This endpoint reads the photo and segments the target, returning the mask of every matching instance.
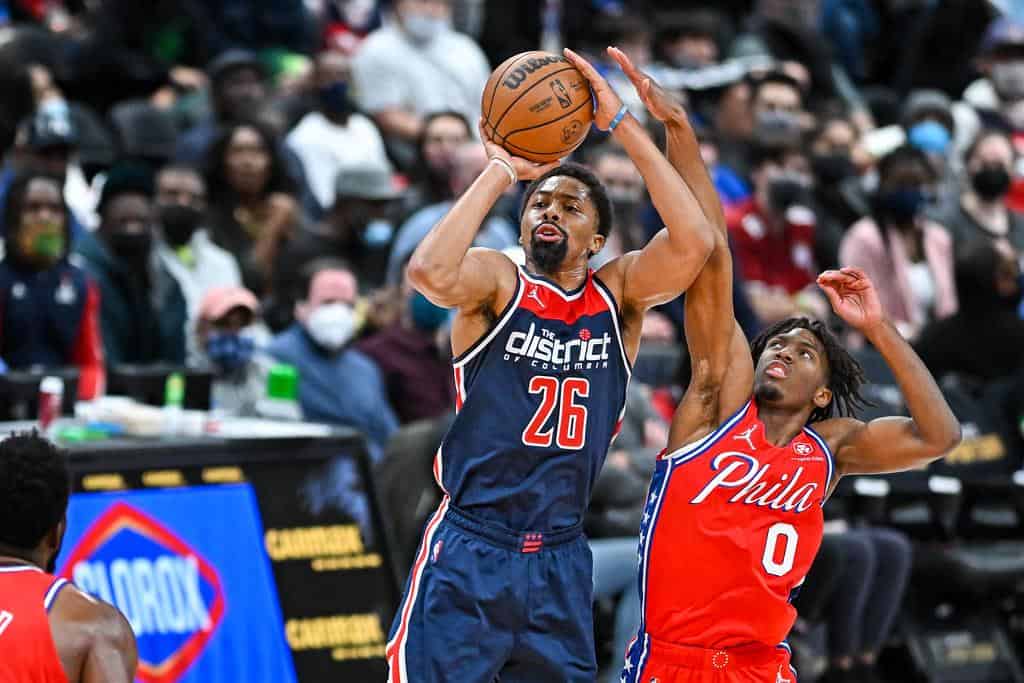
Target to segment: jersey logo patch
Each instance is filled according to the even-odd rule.
[[[811,445],[804,442],[797,442],[793,444],[793,449],[796,454],[801,456],[805,456],[809,455],[813,452],[813,448]]]
[[[176,683],[202,653],[221,622],[225,609],[224,593],[216,569],[172,531],[137,509],[124,503],[115,503],[87,529],[59,576],[73,581],[78,588],[118,607],[129,621],[137,638],[139,654],[137,680],[143,683]]]
[[[546,307],[544,303],[540,298],[537,286],[532,286],[527,294],[527,298],[535,300],[539,304],[542,309]]]
[[[751,451],[756,449],[752,441],[752,435],[759,425],[755,424],[744,432],[734,435],[733,439],[746,441]]]

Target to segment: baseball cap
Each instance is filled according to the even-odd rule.
[[[993,20],[987,28],[980,45],[979,52],[983,55],[987,55],[1003,47],[1024,47],[1024,23],[1019,22],[1010,17],[1004,16]]]
[[[254,294],[246,288],[235,286],[228,286],[210,289],[202,299],[199,310],[200,319],[208,321],[215,321],[220,319],[233,309],[240,307],[245,309],[253,315],[258,311],[259,303]]]
[[[388,200],[397,198],[402,193],[395,181],[389,168],[381,166],[341,168],[336,177],[335,188],[337,197],[341,197],[374,200]]]
[[[257,70],[263,78],[268,78],[268,73],[265,64],[261,61],[256,53],[248,50],[233,48],[221,53],[207,65],[206,71],[211,81],[216,82],[235,69],[244,68],[252,68]]]
[[[904,106],[902,119],[906,127],[930,114],[935,114],[949,131],[953,131],[955,127],[952,111],[952,103],[949,97],[940,91],[927,89],[922,89],[911,92]]]

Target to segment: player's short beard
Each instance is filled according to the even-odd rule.
[[[530,259],[541,272],[548,273],[554,273],[565,260],[568,249],[568,239],[564,236],[559,242],[551,242],[540,240],[534,235],[531,240],[530,247]]]

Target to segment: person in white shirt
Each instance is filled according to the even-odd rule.
[[[471,38],[451,29],[452,0],[395,0],[393,21],[371,34],[361,46],[353,61],[353,83],[356,89],[356,99],[361,109],[371,114],[386,137],[393,138],[410,145],[420,136],[423,115],[440,110],[457,110],[470,121],[477,121],[480,115],[480,97],[490,73],[490,67],[482,50]]]
[[[322,212],[328,211],[335,204],[335,180],[341,170],[362,167],[390,167],[381,135],[373,121],[356,110],[350,91],[350,62],[348,57],[338,52],[326,51],[318,55],[315,63],[314,82],[318,107],[303,117],[287,137],[285,143],[301,161],[310,188]]]

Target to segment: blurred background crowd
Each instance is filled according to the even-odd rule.
[[[488,162],[476,134],[480,95],[492,67],[519,51],[570,46],[595,62],[642,121],[644,109],[602,50],[613,43],[685,102],[726,211],[737,268],[737,312],[748,335],[788,315],[828,318],[830,308],[813,284],[819,270],[857,264],[876,281],[888,314],[939,378],[965,426],[966,443],[940,466],[958,482],[955,510],[930,480],[920,488],[925,514],[879,506],[870,486],[841,492],[827,508],[829,534],[798,604],[801,617],[792,639],[803,680],[910,680],[912,629],[937,622],[993,624],[1011,651],[1022,635],[1013,590],[1024,572],[1000,544],[1021,536],[1016,473],[1024,447],[1024,331],[1021,266],[1024,224],[1024,5],[1015,0],[367,0],[0,0],[0,370],[6,374],[66,372],[81,400],[103,395],[131,371],[187,369],[208,379],[198,405],[228,415],[259,416],[274,364],[294,367],[300,412],[306,420],[352,426],[368,439],[399,564],[408,566],[425,515],[437,505],[429,464],[453,406],[447,328],[450,314],[411,289],[403,271],[414,248]],[[610,673],[636,623],[635,536],[654,459],[688,375],[680,300],[648,314],[624,427],[597,483],[586,527],[594,545],[599,649]],[[642,245],[661,225],[635,167],[611,139],[595,130],[574,157],[591,166],[609,188],[617,219],[609,244],[593,264]],[[476,242],[518,258],[518,188],[512,188],[486,219]],[[865,342],[844,331],[868,372],[878,414],[905,411],[891,375]]]

